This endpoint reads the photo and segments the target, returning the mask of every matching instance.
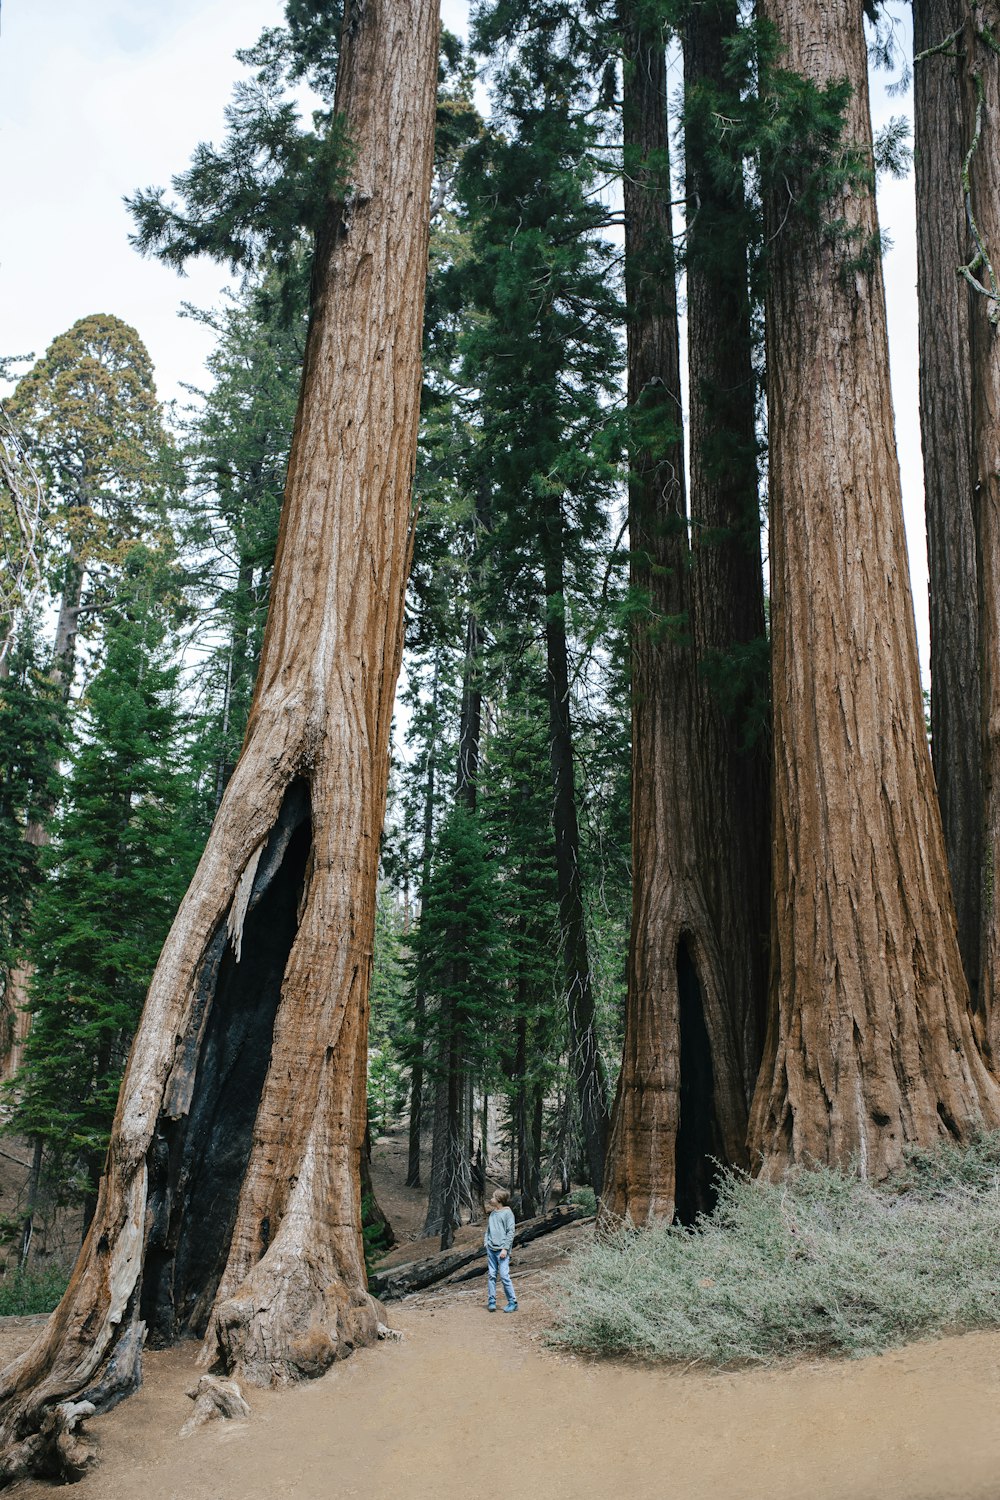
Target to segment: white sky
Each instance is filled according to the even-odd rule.
[[[186,277],[138,256],[127,243],[131,222],[121,199],[141,186],[168,186],[170,177],[185,167],[197,142],[221,139],[225,106],[239,68],[232,54],[282,19],[282,0],[3,0],[0,38],[0,354],[42,353],[55,336],[89,313],[108,312],[135,326],[151,353],[162,397],[179,396],[181,382],[204,383],[203,361],[212,343],[209,331],[177,315],[182,300],[210,307],[228,281],[224,268],[195,261]],[[882,226],[894,241],[885,263],[897,429],[921,658],[926,672],[928,656],[926,569],[917,393],[915,228],[912,180],[882,183],[879,197]],[[910,99],[888,100],[877,85],[873,107],[877,123],[910,107]],[[445,23],[462,32],[467,0],[442,0]],[[901,35],[909,33],[908,7],[902,7]]]

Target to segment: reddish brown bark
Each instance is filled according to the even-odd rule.
[[[717,570],[737,554],[726,551],[698,563],[698,587],[693,588],[685,496],[675,265],[672,244],[665,60],[660,29],[646,27],[632,10],[623,11],[626,52],[624,83],[625,198],[629,405],[634,417],[629,494],[633,591],[645,607],[633,623],[631,643],[633,722],[632,797],[633,905],[625,1040],[604,1183],[604,1212],[642,1224],[677,1213],[687,1222],[711,1205],[714,1160],[744,1162],[747,1104],[746,1013],[753,1005],[749,967],[743,936],[754,924],[737,893],[734,913],[718,863],[731,857],[732,828],[720,848],[708,806],[715,798],[730,813],[727,733],[699,670],[699,647],[733,645],[732,621],[725,618],[729,601],[713,599]],[[734,496],[709,485],[699,450],[699,502],[719,525]],[[705,399],[713,354],[698,354],[695,362],[700,418],[699,443],[708,438]],[[741,397],[750,401],[752,470],[753,381]],[[701,278],[698,307],[704,315],[708,288]],[[697,605],[705,603],[705,627],[696,625]]]
[[[756,400],[746,239],[748,221],[740,172],[724,183],[708,158],[720,149],[714,112],[706,119],[701,99],[703,90],[725,92],[726,39],[737,35],[737,6],[729,0],[701,0],[690,7],[684,35],[684,61],[688,119],[685,132],[688,201],[687,276],[690,486],[694,636],[699,671],[701,752],[696,765],[702,781],[691,811],[698,827],[706,899],[719,938],[726,1007],[739,1040],[744,1096],[749,1109],[763,1047],[768,971],[770,844],[770,738],[755,404]]]
[[[801,184],[791,177],[767,202],[771,262],[767,306],[775,780],[774,906],[770,1020],[765,1056],[751,1117],[750,1148],[769,1175],[794,1162],[830,1162],[879,1176],[898,1166],[907,1143],[931,1144],[943,1135],[961,1139],[1000,1120],[1000,1096],[972,1033],[941,826],[924,727],[889,385],[884,299],[873,185],[855,178],[838,189],[824,216],[842,226],[833,234],[796,211],[793,199]],[[763,13],[779,29],[787,67],[821,85],[846,78],[853,91],[846,110],[845,139],[872,162],[861,0],[766,0]]]
[[[967,259],[968,236],[961,187],[961,165],[966,149],[960,65],[953,52],[921,54],[940,45],[962,25],[963,0],[914,0],[914,103],[920,401],[930,602],[931,745],[964,965],[974,1003],[979,983],[982,822],[982,758],[976,537],[972,472],[972,366],[969,287],[957,276],[957,267]]]
[[[438,15],[435,0],[358,0],[346,10],[336,104],[354,144],[351,196],[334,207],[317,251],[313,310],[260,671],[244,748],[154,976],[123,1084],[95,1217],[65,1297],[35,1345],[5,1372],[0,1387],[0,1477],[31,1469],[73,1476],[87,1460],[72,1430],[81,1416],[114,1403],[138,1382],[145,1323],[160,1340],[205,1332],[203,1357],[258,1383],[278,1383],[318,1372],[375,1332],[376,1310],[366,1291],[361,1235],[359,1157],[364,1129],[367,992],[372,952],[378,844],[386,793],[389,727],[400,654],[420,379],[420,351],[437,68]]]
[[[961,183],[966,220],[966,253],[961,288],[971,298],[970,319],[972,366],[972,461],[979,555],[979,624],[982,668],[983,854],[979,1010],[995,1064],[1000,1055],[1000,934],[998,930],[997,871],[1000,866],[1000,7],[992,0],[967,8],[961,41],[967,149]]]

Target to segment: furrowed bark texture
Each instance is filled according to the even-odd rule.
[[[905,1144],[957,1138],[998,1122],[998,1092],[974,1041],[923,717],[893,429],[881,264],[871,249],[877,226],[871,185],[858,181],[842,186],[824,212],[856,235],[825,233],[792,209],[774,196],[768,204],[771,270],[767,307],[775,772],[774,906],[770,1020],[765,1056],[751,1117],[750,1146],[768,1175],[793,1162],[857,1163],[863,1173],[881,1176],[900,1163]],[[861,0],[767,0],[763,12],[779,28],[789,68],[819,83],[845,79],[852,85],[844,137],[872,160]]]
[[[685,141],[690,211],[687,248],[690,492],[694,637],[699,672],[702,750],[695,767],[702,780],[694,801],[706,898],[719,936],[728,1008],[738,1037],[747,1109],[753,1096],[764,1038],[768,971],[770,844],[770,749],[766,681],[747,649],[766,650],[751,321],[742,179],[731,186],[720,184],[708,160],[710,124],[696,107],[699,89],[724,86],[725,39],[737,34],[737,6],[705,0],[689,9],[684,38],[685,85],[689,104]],[[741,660],[744,685],[725,703],[712,677]]]
[[[437,71],[438,14],[435,0],[364,0],[347,8],[336,102],[355,147],[350,199],[334,207],[317,255],[311,321],[262,661],[244,748],[154,976],[123,1084],[95,1217],[65,1297],[37,1342],[4,1373],[0,1385],[0,1479],[31,1469],[72,1476],[84,1462],[72,1430],[79,1416],[111,1405],[138,1382],[145,1322],[161,1341],[185,1332],[205,1333],[203,1359],[255,1383],[279,1383],[316,1373],[376,1332],[376,1310],[366,1291],[360,1220],[359,1157],[364,1129],[367,992],[373,941],[377,853],[386,792],[389,727],[400,655],[420,377],[420,349]]]
[[[660,29],[644,27],[631,9],[623,11],[626,52],[624,91],[626,293],[628,308],[628,397],[633,423],[629,500],[633,591],[648,604],[633,622],[631,645],[633,724],[632,779],[633,903],[624,1053],[613,1114],[602,1213],[641,1224],[676,1214],[688,1222],[711,1204],[713,1160],[745,1161],[747,1095],[742,1050],[745,985],[738,999],[732,996],[706,868],[721,857],[718,845],[705,846],[698,805],[719,792],[712,783],[720,767],[703,764],[703,702],[693,631],[691,579],[685,496],[677,308],[671,219],[665,59]]]
[[[995,1],[968,7],[962,37],[967,150],[963,186],[967,223],[966,258],[975,288],[963,277],[961,285],[970,292],[973,369],[973,481],[978,521],[984,801],[980,1008],[995,1065],[1000,1056],[1000,936],[998,929],[996,881],[1000,860],[1000,5]]]
[[[931,744],[963,960],[975,1010],[978,996],[983,805],[977,561],[972,464],[972,365],[969,288],[956,272],[967,259],[969,241],[960,171],[966,151],[960,67],[955,56],[936,53],[920,58],[919,53],[938,46],[962,27],[963,0],[914,0],[914,103],[920,400],[930,600]]]

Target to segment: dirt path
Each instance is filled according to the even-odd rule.
[[[874,1360],[806,1365],[771,1373],[707,1374],[593,1362],[557,1354],[544,1344],[547,1278],[560,1259],[592,1231],[581,1223],[515,1252],[514,1275],[522,1305],[514,1317],[484,1312],[482,1283],[435,1288],[389,1307],[390,1321],[405,1333],[403,1341],[362,1351],[317,1382],[286,1392],[246,1391],[253,1413],[247,1424],[214,1423],[182,1440],[178,1434],[192,1407],[184,1392],[197,1381],[196,1344],[145,1356],[145,1385],[137,1395],[91,1426],[103,1446],[101,1466],[70,1493],[74,1500],[471,1500],[496,1493],[523,1500],[596,1500],[624,1493],[631,1500],[1000,1500],[1000,1334],[974,1335],[915,1346]],[[404,1185],[406,1140],[401,1129],[378,1142],[373,1167],[376,1189],[401,1241],[390,1259],[397,1262],[430,1254],[437,1243],[420,1239],[426,1199]],[[0,1319],[0,1366],[24,1348],[44,1319]],[[25,1483],[6,1492],[15,1500],[55,1500],[51,1486]],[[457,1246],[481,1242],[482,1226],[469,1226],[456,1235]]]
[[[512,1317],[485,1314],[478,1286],[428,1293],[392,1307],[393,1323],[406,1334],[402,1342],[362,1351],[319,1381],[288,1392],[247,1392],[254,1414],[247,1424],[213,1424],[182,1440],[177,1434],[191,1407],[183,1392],[195,1376],[194,1345],[146,1357],[147,1382],[139,1394],[93,1425],[102,1442],[102,1465],[73,1491],[74,1500],[335,1500],[448,1500],[495,1493],[551,1500],[583,1500],[625,1493],[632,1500],[996,1500],[1000,1491],[1000,1335],[974,1335],[923,1345],[864,1362],[802,1366],[776,1373],[704,1374],[660,1371],[567,1358],[545,1348],[539,1336],[545,1313],[541,1273],[524,1272],[519,1289],[522,1310]],[[24,1483],[8,1492],[19,1500],[53,1500],[51,1488]],[[25,1336],[22,1326],[3,1330],[4,1355]]]

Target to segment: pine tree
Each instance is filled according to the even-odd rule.
[[[154,542],[163,529],[163,503],[171,472],[169,450],[148,353],[135,330],[109,314],[85,317],[54,341],[46,353],[18,383],[9,409],[44,483],[47,504],[46,525],[52,535],[52,590],[59,601],[52,669],[68,698],[72,683],[77,635],[83,614],[107,599],[118,563],[133,541]]]
[[[369,1018],[368,1119],[371,1130],[377,1135],[389,1129],[398,1116],[405,1093],[405,1085],[399,1059],[405,1004],[405,972],[399,908],[389,888],[383,884],[379,889],[377,901]]]
[[[469,261],[462,269],[469,301],[478,310],[463,341],[465,378],[479,393],[481,449],[490,485],[490,615],[495,632],[508,621],[512,642],[530,632],[545,640],[553,819],[569,1038],[590,1179],[601,1182],[608,1114],[605,1073],[597,1042],[582,879],[570,684],[570,647],[576,611],[594,596],[595,553],[606,544],[606,505],[612,470],[602,449],[607,399],[615,389],[621,354],[614,334],[620,311],[610,249],[598,237],[607,214],[595,195],[597,126],[580,107],[581,81],[558,32],[535,37],[509,60],[496,84],[497,129],[465,153],[460,190],[472,218]],[[484,12],[480,37],[486,39],[490,16]]]
[[[14,1129],[44,1142],[50,1176],[66,1191],[85,1193],[90,1211],[107,1144],[122,1071],[151,974],[177,904],[193,871],[199,844],[190,819],[189,780],[183,760],[183,733],[177,694],[178,666],[169,664],[169,644],[159,612],[143,596],[147,561],[133,552],[130,562],[132,591],[123,591],[107,616],[101,668],[87,689],[44,885],[38,896],[32,918],[30,1008],[33,1024],[15,1086]]]
[[[305,314],[300,304],[305,277],[299,260],[283,283],[273,275],[255,281],[217,313],[196,314],[218,337],[206,364],[213,380],[186,423],[184,455],[188,484],[181,539],[189,556],[189,589],[198,603],[202,632],[217,630],[223,640],[203,664],[198,678],[206,701],[199,738],[206,769],[206,818],[210,821],[242,744],[262,642],[305,342]]]
[[[58,763],[64,742],[65,716],[61,692],[44,670],[34,622],[28,621],[16,637],[8,657],[6,675],[0,676],[0,1015],[4,1031],[0,1038],[0,1053],[7,1055],[13,1046],[18,1018],[12,1001],[21,988],[15,976],[27,960],[27,938],[32,899],[40,878],[40,845],[37,837],[28,837],[32,828],[46,833],[59,782]]]
[[[498,905],[509,969],[509,996],[496,1022],[497,1082],[507,1096],[513,1163],[511,1188],[520,1195],[520,1215],[527,1218],[540,1209],[544,1190],[545,1104],[553,1094],[566,1046],[567,1018],[561,992],[558,895],[550,814],[551,798],[544,693],[544,667],[535,658],[530,671],[523,668],[508,681],[496,731],[490,738],[484,772],[483,819],[497,875]]]
[[[425,1232],[441,1232],[443,1250],[451,1245],[465,1191],[462,1183],[468,1175],[470,1142],[463,1128],[468,1122],[461,1095],[469,1080],[484,1074],[506,994],[494,884],[482,841],[477,815],[457,801],[445,820],[435,850],[425,910],[413,939],[413,988],[428,998],[425,1025],[425,1072],[438,1086],[439,1107],[446,1125],[436,1166],[439,1182],[437,1194],[432,1183],[431,1204],[440,1203],[440,1220],[430,1221]]]

